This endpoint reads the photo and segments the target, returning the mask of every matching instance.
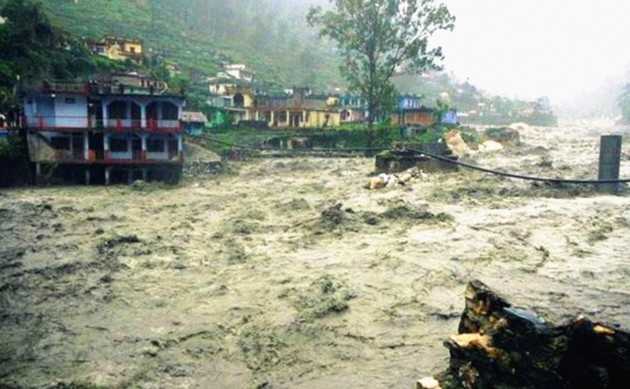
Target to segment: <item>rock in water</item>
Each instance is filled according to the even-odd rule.
[[[444,135],[445,142],[447,146],[451,151],[453,155],[461,157],[470,154],[471,150],[467,143],[463,139],[459,131],[455,130],[451,130]]]
[[[443,388],[583,388],[625,388],[630,380],[630,334],[600,323],[595,323],[581,317],[565,325],[554,326],[528,310],[516,308],[479,281],[472,281],[467,287],[465,295],[466,307],[461,317],[458,334],[450,338],[445,344],[450,352],[450,365],[448,370],[439,377]]]
[[[508,127],[501,127],[499,128],[488,128],[484,133],[485,136],[490,139],[496,141],[500,143],[504,146],[516,146],[520,145],[520,133],[515,129]]]

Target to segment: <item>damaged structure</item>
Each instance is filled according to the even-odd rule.
[[[439,376],[439,383],[426,379],[419,381],[417,387],[424,388],[508,388],[626,388],[630,379],[630,334],[612,326],[591,321],[581,316],[564,325],[554,326],[529,310],[514,307],[480,281],[474,281],[468,284],[465,294],[466,306],[461,318],[457,335],[452,336],[445,344],[450,352],[450,365],[447,371]]]
[[[24,109],[23,125],[26,131],[30,161],[35,164],[36,180],[56,178],[65,182],[96,184],[127,183],[137,179],[173,181],[179,179],[183,162],[183,128],[181,123],[184,99],[181,94],[171,93],[164,84],[134,74],[88,82],[41,82],[30,85],[18,85],[18,96],[22,101]]]

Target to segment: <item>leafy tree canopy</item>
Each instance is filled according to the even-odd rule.
[[[368,102],[371,127],[376,117],[385,112],[393,105],[396,90],[391,80],[394,74],[400,72],[417,73],[427,70],[440,68],[438,61],[443,58],[441,47],[429,48],[429,39],[437,30],[453,30],[455,17],[451,15],[446,6],[433,0],[331,0],[333,8],[325,11],[322,7],[311,8],[306,18],[311,26],[320,26],[320,36],[329,38],[335,42],[343,59],[341,70],[351,89],[360,93]]]
[[[67,33],[53,26],[39,4],[28,0],[7,0],[0,9],[0,13],[5,19],[4,23],[0,25],[0,88],[0,110],[4,110],[15,103],[12,94],[12,88],[18,76],[22,79],[50,78],[57,79],[70,79],[86,73],[93,70],[94,64],[89,54],[82,44],[74,39]]]

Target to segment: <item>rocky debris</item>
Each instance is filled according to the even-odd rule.
[[[431,377],[425,377],[417,382],[416,387],[416,389],[441,389],[440,383],[435,378]]]
[[[392,150],[385,151],[377,155],[375,159],[375,167],[378,172],[393,173],[398,173],[416,167],[425,172],[448,171],[456,171],[458,168],[456,164],[435,159],[420,153],[415,149],[419,146],[415,144],[398,143]],[[443,143],[436,142],[422,145],[422,151],[435,155],[438,155],[455,161],[459,158]]]
[[[393,206],[380,214],[380,217],[387,220],[396,220],[394,221],[410,220],[430,222],[450,222],[454,220],[452,215],[443,212],[436,214],[428,210],[428,207],[417,207],[403,202],[402,204]]]
[[[491,152],[500,151],[504,149],[503,145],[501,143],[491,140],[487,140],[489,141],[482,142],[479,146],[478,151],[481,152]]]
[[[356,294],[345,286],[342,282],[329,275],[324,275],[313,281],[308,289],[303,292],[295,303],[295,306],[299,313],[300,318],[303,320],[317,319],[327,316],[341,313],[349,309],[349,301],[356,298]]]
[[[525,123],[520,122],[518,123],[513,123],[508,127],[510,128],[517,131],[521,132],[530,130],[530,126],[529,125]]]
[[[515,129],[508,127],[501,127],[497,128],[489,128],[484,131],[484,135],[488,138],[492,140],[496,141],[500,143],[504,146],[508,146],[510,147],[515,146],[519,146],[521,143],[520,137],[520,133]]]
[[[199,145],[187,141],[184,145],[184,159],[186,163],[193,162],[220,162],[221,159],[219,155]]]
[[[460,157],[468,155],[471,153],[471,149],[461,136],[460,132],[456,130],[452,130],[444,134],[444,139],[447,146],[452,153],[452,154]]]
[[[360,211],[345,207],[341,203],[328,207],[322,211],[320,217],[308,225],[315,235],[336,234],[342,234],[348,232],[357,232],[367,225],[372,226],[379,225],[383,222],[400,224],[407,223],[437,224],[454,222],[453,216],[444,212],[436,213],[431,212],[427,206],[418,206],[402,201],[400,201],[379,213],[368,211]]]
[[[142,241],[135,235],[125,235],[121,236],[116,236],[105,240],[97,246],[99,253],[105,252],[105,250],[113,248],[120,245],[125,244],[141,243]]]
[[[392,174],[382,173],[375,177],[370,178],[367,188],[372,189],[380,189],[386,187],[393,187],[401,185],[403,186],[414,181],[425,181],[428,177],[422,170],[416,167],[414,167],[398,174]]]
[[[219,161],[192,161],[184,163],[183,171],[184,175],[190,177],[195,177],[212,175],[216,175],[222,173],[223,169],[223,164]]]
[[[450,365],[447,371],[439,376],[443,388],[571,388],[625,388],[630,378],[630,333],[580,317],[565,325],[554,326],[530,311],[514,307],[480,281],[472,281],[467,287],[465,294],[466,307],[461,317],[458,334],[451,337],[444,345],[450,350]]]

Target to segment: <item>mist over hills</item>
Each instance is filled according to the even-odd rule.
[[[312,5],[329,6],[329,0],[44,0],[40,0],[54,24],[80,38],[97,39],[107,34],[112,34],[145,40],[145,53],[173,67],[195,83],[201,83],[220,69],[223,62],[244,63],[250,66],[267,87],[279,89],[291,86],[309,86],[321,92],[346,86],[339,73],[335,48],[331,43],[318,39],[317,31],[307,26],[305,15]],[[484,94],[482,85],[474,86],[462,81],[445,68],[445,72],[429,76],[403,76],[398,84],[401,93],[419,94],[425,96],[424,102],[429,105],[446,92],[458,108],[465,110],[475,109],[479,102],[501,104],[507,99]],[[550,102],[561,116],[581,118],[586,117],[618,117],[617,98],[625,80],[612,80],[597,91],[586,93],[573,101],[563,102]],[[0,0],[0,6],[7,1]]]
[[[55,23],[79,37],[94,39],[110,34],[143,39],[147,53],[158,55],[195,78],[203,78],[216,72],[223,61],[249,64],[261,78],[273,83],[309,85],[323,87],[341,82],[335,59],[331,54],[331,48],[317,39],[317,33],[306,26],[305,15],[311,2],[299,2],[283,0],[64,0],[43,0],[42,3]],[[324,0],[311,3],[325,4]]]

